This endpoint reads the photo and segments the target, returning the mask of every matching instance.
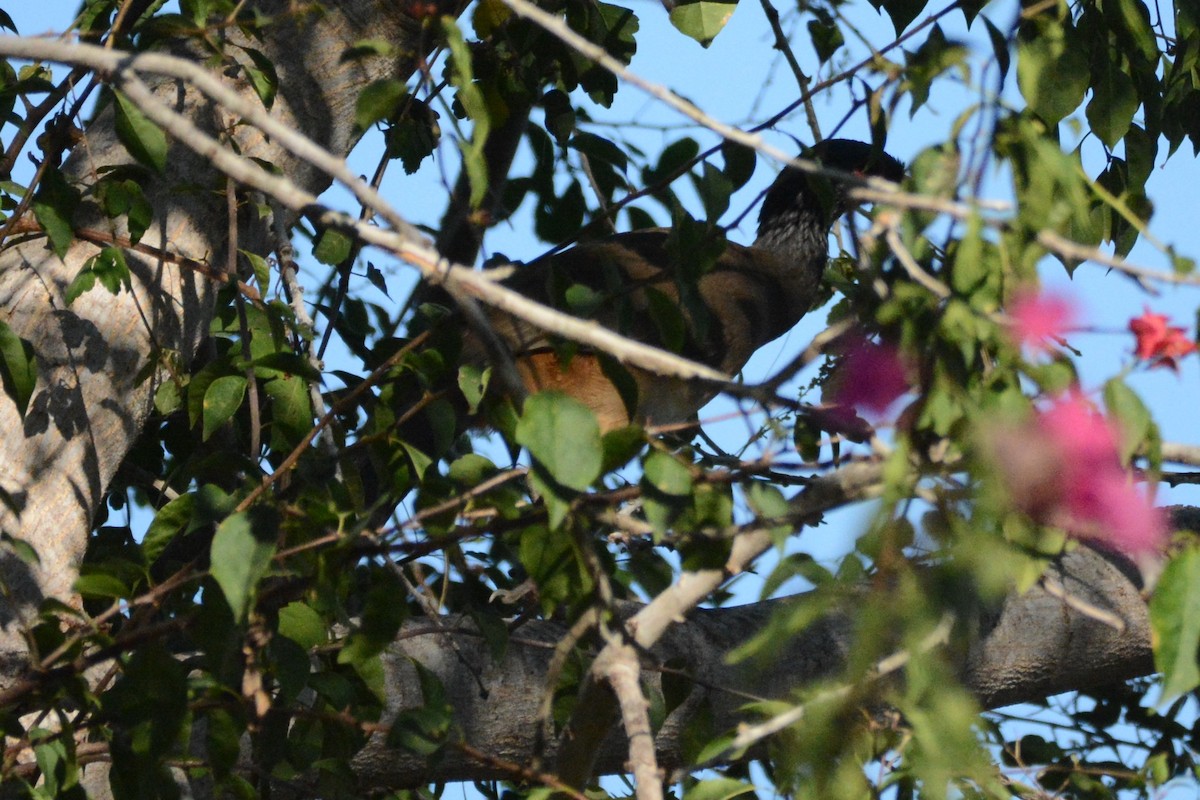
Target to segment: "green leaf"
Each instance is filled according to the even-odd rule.
[[[472,58],[461,31],[451,16],[441,17],[443,30],[451,53],[451,60],[449,66],[450,80],[457,90],[457,98],[463,109],[474,124],[470,142],[459,142],[471,190],[470,202],[471,208],[478,208],[488,187],[487,168],[483,153],[483,146],[489,134],[491,121],[486,101],[480,88],[474,81]]]
[[[122,288],[131,289],[131,274],[122,249],[115,247],[105,247],[95,256],[87,262],[99,282],[111,293],[115,295],[119,293]]]
[[[350,256],[353,240],[345,233],[335,228],[326,228],[321,234],[313,250],[314,257],[320,262],[330,266],[336,266],[341,264]]]
[[[544,125],[547,131],[554,137],[556,142],[561,145],[567,142],[576,129],[577,120],[575,110],[568,94],[559,89],[551,89],[542,97],[542,106],[544,110]]]
[[[587,155],[594,162],[599,162],[611,165],[619,170],[624,171],[628,165],[628,158],[624,151],[610,140],[592,133],[581,132],[570,139],[567,146]]]
[[[670,22],[679,31],[699,42],[702,46],[707,47],[727,24],[736,6],[736,2],[715,2],[711,0],[697,0],[697,2],[691,2],[674,6],[669,13]]]
[[[385,130],[385,138],[390,158],[400,158],[406,175],[414,173],[423,160],[435,151],[440,136],[439,115],[425,103],[410,96],[406,114]]]
[[[1088,87],[1089,79],[1087,48],[1082,46],[1072,28],[1066,27],[1055,21],[1042,21],[1025,28],[1032,33],[1020,35],[1017,50],[1018,56],[1017,71],[1019,88],[1028,105],[1051,126],[1056,125],[1079,106]]]
[[[114,737],[113,766],[110,778],[114,796],[125,797],[161,796],[159,791],[145,793],[131,791],[134,786],[146,787],[141,772],[155,773],[151,765],[174,748],[183,731],[188,709],[187,668],[158,641],[133,650],[123,667],[121,676],[113,687],[101,697],[102,715],[124,732],[124,736]]]
[[[1164,704],[1200,685],[1200,669],[1197,664],[1197,653],[1200,646],[1200,549],[1192,545],[1174,556],[1167,562],[1149,604],[1152,643],[1156,669],[1164,675],[1160,704]]]
[[[721,143],[721,151],[725,166],[724,171],[734,189],[738,189],[745,185],[753,175],[757,165],[757,158],[754,150],[741,144],[726,140]]]
[[[176,497],[159,509],[149,526],[142,543],[143,554],[148,562],[153,562],[161,555],[171,541],[179,534],[186,531],[192,522],[196,503],[196,496],[190,493]]]
[[[271,269],[268,261],[259,254],[243,249],[239,249],[239,253],[246,258],[250,265],[261,290],[264,294],[269,290]]]
[[[253,48],[244,48],[244,52],[248,55],[252,62],[253,66],[244,66],[244,70],[261,102],[265,108],[271,109],[278,90],[279,80],[274,63],[262,52]]]
[[[899,36],[924,8],[926,4],[925,0],[870,0],[871,4],[877,9],[882,7],[892,21],[896,35]]]
[[[685,791],[683,796],[684,800],[725,800],[745,794],[755,792],[755,787],[745,782],[731,778],[722,777],[714,779],[700,781]]]
[[[306,650],[310,650],[325,643],[329,639],[324,620],[306,603],[295,601],[280,609],[280,634],[289,638]]]
[[[80,270],[64,292],[64,299],[68,305],[80,296],[93,288],[98,281],[114,295],[123,288],[131,288],[131,275],[122,249],[114,247],[105,247],[100,252],[86,260]]]
[[[1148,438],[1157,438],[1157,430],[1149,410],[1137,394],[1118,378],[1113,378],[1104,385],[1104,395],[1106,408],[1118,423],[1118,428],[1120,435],[1120,458],[1122,463],[1128,463],[1135,453],[1139,451]]]
[[[403,602],[396,602],[396,596],[402,596],[404,590],[393,580],[383,580],[370,587],[356,628],[348,637],[337,657],[337,663],[359,665],[374,660],[395,638],[407,614],[407,607]]]
[[[984,21],[997,65],[1000,71],[1000,79],[1004,80],[1007,76],[1011,65],[1011,55],[1007,37],[985,16]]]
[[[693,486],[693,480],[690,470],[676,458],[660,451],[653,451],[646,458],[644,464],[644,477],[647,482],[661,493],[673,496],[685,496],[691,493]]]
[[[320,374],[312,365],[308,358],[297,353],[277,351],[269,353],[255,359],[251,362],[257,376],[267,379],[296,375],[311,381],[320,380]]]
[[[119,139],[133,157],[139,162],[161,173],[165,170],[168,146],[165,132],[145,115],[135,104],[119,91],[114,91],[115,101],[115,129]]]
[[[644,170],[643,181],[646,185],[652,185],[666,181],[669,177],[673,177],[677,172],[681,172],[699,155],[699,145],[694,139],[684,138],[670,144],[663,150],[655,167]]]
[[[98,199],[103,207],[105,214],[114,219],[126,214],[128,233],[131,241],[137,244],[153,220],[153,208],[138,182],[132,179],[106,179],[97,184],[96,190]]]
[[[464,364],[458,371],[458,385],[467,402],[469,414],[475,414],[485,394],[491,378],[492,370],[490,366],[483,368],[469,364]]]
[[[1147,7],[1141,0],[1117,0],[1117,2],[1107,2],[1103,4],[1103,10],[1106,17],[1110,18],[1110,24],[1114,28],[1123,27],[1144,60],[1150,63],[1158,62],[1160,55],[1157,41],[1151,23],[1151,16]]]
[[[211,573],[222,591],[236,621],[242,621],[252,604],[258,582],[267,571],[275,551],[273,539],[260,538],[253,529],[251,516],[246,512],[240,512],[229,517],[219,525],[211,545]]]
[[[366,266],[367,270],[366,276],[369,283],[390,299],[390,297],[385,276],[373,263],[368,261]]]
[[[52,249],[60,258],[64,257],[74,239],[73,218],[80,202],[81,196],[79,190],[68,183],[66,178],[59,170],[48,170],[40,181],[32,202],[32,209],[37,220],[48,236]]]
[[[964,64],[969,54],[968,48],[959,42],[947,40],[940,26],[935,24],[923,44],[907,58],[906,74],[912,99],[910,118],[927,101],[932,84],[937,77],[955,66]]]
[[[955,252],[951,275],[952,287],[958,293],[969,296],[975,289],[987,279],[987,261],[982,256],[983,249],[982,240],[982,219],[978,212],[972,212],[968,220],[967,229]]]
[[[490,459],[475,453],[469,453],[457,459],[450,464],[447,475],[450,480],[464,488],[473,488],[486,479],[496,474],[499,470]]]
[[[271,400],[271,439],[272,447],[283,449],[290,449],[311,433],[313,422],[311,401],[306,380],[299,375],[291,374],[265,381],[262,387]]]
[[[554,480],[569,488],[582,491],[587,488],[599,477],[603,458],[599,425],[593,412],[578,401],[557,392],[541,392],[528,397],[516,429],[516,441],[527,448]]]
[[[422,701],[411,708],[400,712],[391,723],[387,738],[387,745],[425,757],[433,756],[444,745],[454,720],[453,710],[445,698],[445,693],[436,675],[416,660],[410,661],[417,674],[422,690]]]
[[[379,121],[393,118],[397,115],[408,92],[404,83],[394,79],[377,80],[368,85],[356,99],[355,124],[358,129],[364,131]]]
[[[844,36],[832,15],[826,9],[814,6],[810,9],[815,17],[807,23],[807,28],[813,48],[822,63],[828,62],[832,57],[845,43]]]
[[[12,399],[23,418],[36,385],[37,375],[36,355],[31,344],[17,335],[6,322],[0,321],[0,377],[3,381],[4,391]]]
[[[130,589],[124,582],[114,575],[103,572],[92,572],[80,575],[73,584],[75,591],[84,597],[99,599],[112,599],[130,596]]]
[[[205,392],[203,402],[203,425],[202,440],[206,441],[237,412],[245,397],[247,382],[243,376],[233,375],[218,378],[211,383]]]
[[[1132,78],[1115,63],[1105,60],[1100,68],[1102,72],[1096,78],[1092,86],[1093,96],[1086,108],[1086,116],[1093,131],[1106,146],[1113,147],[1125,136],[1132,123],[1133,117],[1140,104]]]
[[[730,198],[734,188],[726,174],[709,163],[705,161],[702,166],[702,175],[697,180],[693,172],[693,180],[704,207],[707,220],[715,224],[718,219],[729,208]]]

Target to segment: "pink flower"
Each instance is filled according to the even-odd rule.
[[[1128,553],[1153,551],[1163,547],[1168,534],[1165,516],[1162,510],[1152,505],[1143,493],[1139,492],[1122,470],[1104,469],[1084,479],[1077,473],[1067,482],[1063,508],[1065,515],[1055,522],[1073,534],[1106,542],[1116,549]]]
[[[1103,464],[1111,461],[1114,465],[1118,465],[1117,444],[1119,439],[1117,430],[1078,391],[1074,391],[1064,400],[1060,400],[1038,415],[1037,422],[1041,433],[1058,448],[1064,461],[1070,464]]]
[[[1075,325],[1077,313],[1074,304],[1062,295],[1032,291],[1024,291],[1019,293],[1009,307],[1013,339],[1020,345],[1027,346],[1036,351],[1049,351],[1053,349],[1053,341],[1061,339]]]
[[[890,345],[875,343],[864,339],[850,346],[841,357],[826,387],[826,398],[830,403],[848,408],[867,411],[876,416],[882,416],[900,396],[910,389],[903,363],[896,349]]]
[[[1149,309],[1145,309],[1141,317],[1130,319],[1129,328],[1136,338],[1135,354],[1137,358],[1152,361],[1151,368],[1161,366],[1177,371],[1177,359],[1196,351],[1196,344],[1188,337],[1184,328],[1169,325],[1166,315],[1152,313]]]
[[[990,449],[1016,506],[1036,520],[1062,528],[1076,537],[1094,539],[1127,553],[1145,552],[1163,546],[1168,535],[1165,517],[1135,486],[1120,463],[1118,451],[1119,432],[1076,391],[1038,414],[1035,420],[1016,429],[996,431]]]

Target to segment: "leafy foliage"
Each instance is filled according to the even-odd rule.
[[[0,728],[23,754],[0,763],[0,775],[30,796],[81,796],[80,766],[103,751],[116,797],[170,796],[179,771],[234,796],[261,796],[271,781],[309,781],[321,797],[356,796],[353,760],[374,733],[432,771],[473,742],[436,670],[416,659],[402,666],[421,697],[393,713],[394,644],[410,622],[468,621],[499,664],[528,618],[575,626],[556,654],[537,741],[599,714],[586,706],[588,674],[605,642],[620,641],[622,602],[659,598],[700,577],[760,571],[762,599],[801,587],[805,592],[730,644],[732,662],[762,671],[837,613],[854,636],[826,669],[773,696],[738,695],[750,725],[788,720],[750,745],[692,701],[689,668],[667,664],[642,688],[653,725],[688,705],[679,791],[690,800],[737,798],[765,782],[796,797],[1152,797],[1168,781],[1195,781],[1199,560],[1192,542],[1174,548],[1149,603],[1157,678],[1085,690],[1014,712],[987,712],[964,681],[963,659],[1004,597],[1040,586],[1064,552],[1090,545],[1128,551],[1132,527],[1159,536],[1162,522],[1133,480],[1158,481],[1167,460],[1160,426],[1129,380],[1136,371],[1177,367],[1195,345],[1163,316],[1152,342],[1136,324],[1122,371],[1089,391],[1072,328],[1046,304],[1018,305],[1046,276],[1154,243],[1180,282],[1194,284],[1194,256],[1156,243],[1148,182],[1162,160],[1200,152],[1200,19],[1192,3],[1176,0],[1169,20],[1140,0],[1023,3],[1017,15],[978,1],[931,9],[916,0],[871,0],[892,26],[857,66],[860,2],[801,3],[771,34],[786,58],[810,47],[813,77],[791,68],[803,92],[824,91],[880,143],[908,117],[948,111],[962,85],[974,99],[910,159],[903,195],[883,197],[827,269],[822,290],[831,331],[797,360],[725,388],[741,402],[737,441],[636,425],[603,431],[588,406],[557,392],[505,393],[512,365],[463,357],[467,317],[435,287],[408,288],[345,224],[312,212],[270,254],[249,236],[231,254],[168,253],[163,261],[222,287],[198,354],[158,348],[138,376],[155,384],[153,412],[95,516],[88,556],[75,584],[79,608],[49,599],[27,635],[39,669],[5,700]],[[483,0],[458,19],[438,4],[406,4],[432,59],[413,78],[366,82],[345,109],[357,129],[408,176],[443,170],[458,152],[459,188],[420,201],[493,237],[519,225],[551,246],[669,221],[679,300],[649,292],[648,324],[668,348],[686,354],[689,326],[712,325],[696,295],[763,172],[750,148],[674,122],[653,148],[607,111],[632,88],[565,40],[578,34],[624,65],[653,48],[718,48],[737,4],[699,1],[671,8],[672,39],[647,46],[647,8],[574,0],[541,5],[566,34],[541,26],[520,4]],[[0,198],[5,249],[32,235],[60,258],[87,249],[61,300],[72,308],[135,289],[130,259],[160,220],[153,187],[220,198],[251,231],[277,212],[256,192],[173,182],[185,146],[116,88],[101,100],[129,163],[94,174],[70,169],[86,114],[70,98],[81,78],[46,64],[3,64],[0,98],[7,133]],[[288,77],[257,46],[285,25],[251,2],[184,0],[179,7],[97,0],[73,24],[80,37],[151,52],[170,41],[248,89],[265,110],[296,103]],[[42,339],[0,319],[0,370],[6,394],[32,426],[52,368]],[[887,357],[894,390],[848,409],[833,402],[847,380],[879,388],[881,369],[853,378],[855,342]],[[846,526],[846,551],[830,558],[810,541],[824,514],[867,497],[875,502]],[[514,780],[478,790],[531,797],[560,787],[548,770],[476,759]],[[595,286],[556,285],[564,308],[583,315],[606,297]],[[877,468],[868,491],[821,494],[862,464]],[[391,42],[365,39],[338,58],[401,58]],[[614,352],[601,365],[624,399],[632,389],[629,366]],[[735,589],[721,582],[677,610],[728,603]],[[757,536],[778,558],[740,563],[740,548]],[[566,365],[586,351],[564,336],[547,345]],[[986,202],[982,175],[996,175],[1009,206]],[[1058,440],[1052,422],[1064,409],[1079,416]],[[33,154],[34,172],[19,175],[19,154]],[[113,674],[96,683],[87,670],[101,663]]]

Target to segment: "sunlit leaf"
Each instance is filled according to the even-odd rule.
[[[1164,568],[1149,604],[1152,639],[1156,669],[1164,674],[1161,702],[1168,702],[1200,685],[1200,667],[1197,663],[1197,653],[1200,646],[1200,549],[1192,546],[1171,557]]]
[[[699,42],[702,46],[707,47],[726,25],[731,17],[736,7],[736,2],[717,2],[713,0],[697,0],[679,4],[671,8],[669,18],[673,26],[681,32]]]
[[[218,377],[208,387],[204,394],[203,407],[203,426],[202,439],[206,441],[238,411],[244,399],[247,385],[245,377],[239,375]]]
[[[139,107],[119,91],[115,91],[116,106],[115,127],[118,137],[133,157],[138,161],[160,173],[165,170],[167,157],[167,140],[165,132],[145,115]]]
[[[578,401],[556,392],[540,392],[527,399],[516,432],[517,442],[526,447],[556,481],[564,486],[577,490],[586,489],[599,476],[603,458],[599,425],[593,412]]]
[[[222,591],[235,619],[239,621],[244,618],[252,602],[258,582],[266,574],[275,550],[274,541],[257,535],[251,524],[251,516],[244,512],[230,516],[220,524],[213,539],[211,547],[211,573]]]

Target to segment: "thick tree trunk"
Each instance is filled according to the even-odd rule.
[[[1129,572],[1095,551],[1081,547],[1048,572],[1044,583],[979,619],[979,637],[961,663],[964,679],[985,707],[996,707],[1144,675],[1153,671],[1146,607]],[[522,767],[533,759],[538,706],[544,694],[548,662],[567,631],[553,622],[531,622],[514,630],[503,660],[492,661],[488,645],[465,620],[451,618],[436,625],[426,621],[409,624],[388,657],[389,721],[401,710],[423,705],[413,661],[433,671],[442,681],[454,713],[454,729],[472,749]],[[687,697],[667,718],[656,737],[659,764],[667,770],[684,763],[684,731],[701,711],[710,717],[713,732],[729,730],[748,719],[740,711],[748,696],[780,698],[803,683],[834,674],[842,666],[852,633],[844,618],[828,617],[791,641],[763,668],[727,664],[726,655],[767,623],[780,601],[732,608],[694,611],[667,633],[642,671],[653,692],[662,692],[663,667],[669,667],[671,679],[691,686]],[[378,734],[354,765],[363,789],[411,787],[427,782],[515,778],[511,772],[473,757],[466,749],[450,747],[435,763],[384,746],[384,734]],[[619,730],[614,730],[596,764],[601,775],[624,772],[629,745]],[[553,736],[541,763],[553,763]]]
[[[7,589],[0,606],[0,688],[23,668],[26,657],[21,629],[47,597],[68,602],[96,509],[124,456],[142,431],[156,386],[150,367],[158,353],[178,352],[186,363],[208,330],[213,308],[215,281],[176,262],[127,251],[134,289],[113,295],[98,287],[67,305],[62,293],[97,247],[78,240],[62,260],[38,240],[7,249],[0,256],[0,317],[34,345],[40,369],[39,383],[24,420],[7,397],[0,398],[0,487],[13,502],[0,508],[0,527],[7,533],[34,546],[41,561],[33,566],[19,559],[11,547],[0,551],[0,580]],[[323,13],[305,13],[286,0],[257,0],[258,11],[276,19],[265,39],[245,43],[261,50],[276,67],[280,86],[271,113],[284,124],[302,131],[334,154],[346,155],[358,136],[353,127],[355,101],[361,89],[373,80],[408,77],[428,44],[420,25],[405,15],[403,4],[361,0],[326,3]],[[172,141],[165,172],[144,185],[156,217],[141,243],[210,265],[214,274],[224,271],[229,227],[223,176],[185,146]],[[330,183],[326,176],[210,103],[191,86],[163,78],[153,83],[155,94],[206,131],[231,138],[241,154],[271,163],[302,188],[318,193]],[[98,115],[65,168],[69,178],[85,191],[100,170],[133,161],[116,137],[110,110]],[[244,213],[237,246],[269,253],[267,226],[254,215]],[[85,205],[76,219],[78,226],[124,237],[124,221],[105,220],[94,206]],[[345,58],[348,47],[367,38],[392,42],[398,54]],[[246,80],[227,76],[227,84],[249,98],[255,95]],[[242,48],[228,47],[229,56],[249,61]],[[456,15],[464,4],[456,0],[443,11]]]

